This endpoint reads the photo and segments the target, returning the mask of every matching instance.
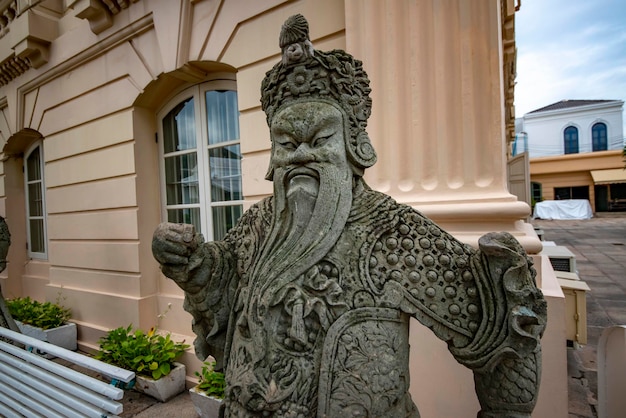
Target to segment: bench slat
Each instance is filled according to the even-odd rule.
[[[78,413],[67,406],[49,397],[47,393],[41,391],[41,389],[36,389],[15,379],[11,376],[5,373],[0,373],[0,381],[15,389],[19,393],[17,398],[22,403],[29,405],[31,404],[33,400],[44,404],[58,413],[54,414],[49,414],[50,417],[84,418],[84,416]]]
[[[86,417],[99,418],[107,415],[107,412],[90,404],[84,400],[79,398],[73,393],[66,392],[50,384],[46,381],[41,381],[27,374],[23,374],[18,370],[12,368],[1,362],[0,363],[0,374],[6,375],[0,377],[2,381],[7,375],[14,380],[14,387],[21,392],[36,399],[46,399],[47,404],[58,411],[71,417]],[[62,409],[57,409],[52,402],[57,402],[62,405]],[[32,396],[34,391],[37,396]]]
[[[31,400],[29,407],[27,407],[19,402],[20,394],[12,389],[4,385],[0,385],[0,392],[4,394],[5,396],[0,397],[0,416],[5,416],[10,418],[14,417],[18,417],[20,418],[25,416],[29,417],[38,418],[55,417],[56,413],[43,406],[38,403],[35,405]],[[38,413],[39,412],[44,413],[45,415]]]
[[[26,351],[4,342],[0,342],[0,350],[8,353],[40,368],[63,377],[75,383],[88,388],[111,399],[118,400],[122,399],[124,394],[123,390],[106,383],[85,375],[53,362],[35,354]]]
[[[23,344],[28,347],[33,347],[39,350],[69,361],[75,364],[111,377],[126,383],[128,383],[135,378],[135,373],[118,367],[107,364],[80,354],[65,349],[4,328],[0,327],[0,336],[5,337],[9,339]]]
[[[105,397],[87,389],[47,371],[24,362],[6,353],[0,352],[0,364],[5,363],[11,368],[21,371],[36,378],[48,386],[52,386],[69,393],[76,397],[86,401],[91,404],[97,407],[105,410],[109,412],[118,414],[122,412],[123,407],[120,403],[112,401]],[[76,371],[70,371],[77,375],[84,376]]]

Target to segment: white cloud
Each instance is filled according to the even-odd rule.
[[[515,97],[516,114],[519,118],[526,113],[564,99],[626,99],[626,13],[626,2],[622,0],[595,0],[591,2],[572,2],[568,0],[526,0],[516,15],[516,38],[518,50],[517,73]]]

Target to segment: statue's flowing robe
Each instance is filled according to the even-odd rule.
[[[448,344],[449,350],[459,362],[475,371],[477,388],[494,383],[482,381],[498,371],[493,369],[505,358],[519,359],[537,352],[540,336],[545,326],[546,303],[534,283],[535,273],[521,246],[509,234],[492,234],[481,238],[478,251],[458,241],[414,209],[377,192],[367,190],[354,197],[352,209],[342,234],[330,251],[303,274],[280,283],[269,292],[260,294],[251,276],[273,219],[273,197],[263,200],[248,210],[223,241],[200,245],[184,269],[163,268],[167,276],[185,275],[202,286],[186,291],[185,309],[192,314],[196,353],[201,360],[212,354],[225,371],[228,388],[226,396],[227,416],[323,417],[356,416],[415,417],[419,415],[408,393],[408,317],[413,316]],[[532,400],[539,376],[533,362],[522,362],[516,369],[526,377],[511,387],[488,388],[514,403]]]

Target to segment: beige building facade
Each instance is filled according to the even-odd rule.
[[[269,160],[269,133],[259,101],[261,78],[279,59],[278,34],[284,19],[299,12],[309,19],[312,41],[318,50],[344,49],[363,61],[371,80],[373,108],[368,130],[380,159],[364,176],[370,186],[420,210],[462,240],[475,246],[480,235],[493,230],[513,232],[530,254],[537,254],[542,246],[531,226],[523,221],[530,213],[529,205],[518,201],[507,190],[505,153],[513,136],[513,90],[515,70],[514,0],[415,0],[411,1],[313,0],[15,0],[0,3],[0,133],[0,214],[6,217],[13,236],[8,268],[0,278],[4,295],[63,301],[73,312],[82,349],[93,349],[106,330],[130,324],[147,329],[155,325],[191,342],[191,317],[182,310],[183,295],[176,285],[162,276],[151,253],[151,236],[157,224],[167,219],[194,223],[208,238],[219,238],[245,208],[272,192],[271,182],[264,180]],[[474,416],[478,409],[471,373],[455,363],[443,344],[417,323],[412,324],[412,392],[423,416]],[[540,284],[549,302],[549,322],[544,341],[544,373],[536,417],[566,417],[567,399],[563,297],[548,261],[535,255]],[[191,352],[183,359],[193,370],[199,364]]]
[[[621,211],[626,210],[626,173],[621,149],[595,152],[535,158],[530,160],[530,178],[532,186],[542,200],[555,200],[561,198],[558,194],[570,191],[570,198],[578,198],[589,199],[593,212]]]

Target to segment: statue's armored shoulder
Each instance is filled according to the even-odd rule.
[[[471,258],[475,251],[470,247],[460,242],[416,210],[408,206],[386,199],[382,201],[384,209],[389,209],[386,216],[381,215],[381,226],[373,228],[362,250],[363,269],[367,280],[371,289],[405,312],[414,316],[444,340],[455,340],[453,344],[462,346],[470,341],[480,322],[481,316],[481,305],[471,266]]]

